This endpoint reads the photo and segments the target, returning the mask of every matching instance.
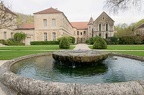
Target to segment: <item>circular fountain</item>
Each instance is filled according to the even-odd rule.
[[[110,94],[117,95],[143,95],[144,91],[144,74],[143,76],[144,70],[144,57],[140,57],[136,56],[126,55],[116,53],[112,53],[93,51],[60,51],[52,53],[37,54],[25,56],[11,60],[11,61],[7,62],[0,67],[0,80],[7,95],[112,95]],[[76,64],[82,62],[86,64],[90,64],[94,62],[97,65],[87,65],[81,68],[82,67],[70,68],[72,67],[63,66],[66,64],[70,63],[68,62],[75,62]],[[87,58],[91,58],[93,60],[89,61],[85,60]],[[99,61],[94,57],[100,56]],[[70,58],[67,58],[69,54]],[[78,57],[80,57],[76,60],[74,60]],[[54,57],[56,61],[53,60]],[[83,61],[80,59],[85,59]],[[70,60],[67,62],[64,61]],[[61,62],[65,63],[64,65]],[[99,64],[96,63],[101,63]]]
[[[95,63],[96,64],[100,61],[101,61],[107,58],[109,53],[107,52],[103,52],[91,50],[69,50],[67,51],[58,51],[53,53],[52,55],[55,60],[60,62],[65,65],[72,65],[70,64],[76,65],[80,65],[78,64],[85,65],[90,65]]]

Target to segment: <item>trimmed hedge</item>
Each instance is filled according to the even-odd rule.
[[[70,44],[67,38],[65,37],[64,37],[60,40],[59,47],[59,48],[64,49],[69,49],[70,48]]]
[[[99,38],[94,42],[93,47],[93,49],[106,49],[107,48],[107,44],[103,38]]]
[[[60,43],[60,42],[63,38],[67,38],[69,42],[69,43],[74,44],[75,42],[75,38],[71,36],[65,36],[61,37],[57,39],[59,43]]]
[[[119,39],[116,37],[110,37],[104,40],[106,41],[108,45],[115,45],[119,44]]]
[[[60,43],[57,41],[33,41],[29,43],[32,45],[58,45]]]

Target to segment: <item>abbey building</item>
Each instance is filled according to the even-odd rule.
[[[25,40],[25,44],[30,46],[30,42],[33,41],[53,41],[57,40],[57,38],[64,36],[71,36],[75,37],[76,41],[76,43],[83,43],[88,39],[95,36],[100,36],[104,38],[111,37],[114,35],[114,20],[110,17],[104,12],[98,16],[95,20],[91,17],[88,22],[70,22],[64,13],[56,9],[52,8],[50,8],[34,13],[34,23],[30,24],[24,24],[19,27],[16,28],[16,29],[9,31],[0,31],[0,39],[6,39],[4,40],[11,38],[13,33],[18,32],[22,32],[26,34],[27,36]]]

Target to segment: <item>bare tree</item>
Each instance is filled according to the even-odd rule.
[[[134,9],[138,9],[138,12],[140,8],[141,10],[142,5],[141,5],[143,0],[106,0],[105,5],[104,7],[108,9],[110,12],[114,13],[118,13],[120,10],[125,11],[125,10],[133,8]]]
[[[10,11],[8,7],[5,7],[4,3],[2,3],[4,2],[0,0],[1,4],[0,2],[0,29],[13,29],[16,25],[16,19],[17,15],[11,11]]]

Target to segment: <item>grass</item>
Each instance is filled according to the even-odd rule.
[[[33,45],[31,46],[12,46],[0,47],[0,50],[60,50],[59,47],[59,45]],[[71,45],[70,49],[72,49],[76,46]]]
[[[107,50],[144,50],[144,45],[108,45]],[[92,49],[94,47],[92,45],[88,47]]]
[[[27,55],[39,53],[46,53],[48,51],[18,51],[15,50],[11,51],[0,51],[0,60],[8,60],[22,56]]]
[[[139,56],[144,56],[144,51],[116,51],[116,52],[124,54],[134,55]]]
[[[0,60],[8,60],[22,56],[27,55],[39,53],[44,53],[49,52],[55,50],[62,50],[60,49],[59,49],[59,45],[36,45],[34,46],[8,46],[0,47]],[[71,45],[70,49],[72,49],[76,46]]]
[[[122,54],[130,54],[130,55],[136,55],[136,56],[144,56],[144,45],[108,45],[107,49],[106,50],[114,52],[115,51],[115,52],[122,53]],[[92,45],[88,47],[92,49],[93,47]],[[138,51],[136,51],[137,49]],[[113,50],[115,50],[113,51]]]
[[[49,52],[55,50],[61,50],[58,45],[34,45],[36,46],[32,45],[34,46],[8,46],[0,47],[0,60],[8,60],[22,56],[32,54],[40,53],[44,53]],[[124,54],[128,54],[140,56],[144,56],[144,45],[108,45],[108,48],[106,50],[112,51],[115,50],[115,52],[123,53]],[[70,49],[72,49],[76,46],[72,45],[71,45]],[[88,46],[91,48],[92,48],[92,46]],[[135,51],[135,50],[139,50],[140,51]],[[123,50],[125,51],[122,51]],[[129,51],[130,50],[132,51]]]

